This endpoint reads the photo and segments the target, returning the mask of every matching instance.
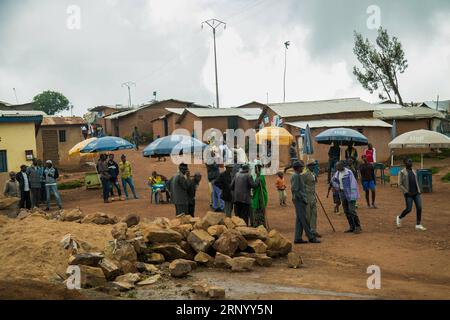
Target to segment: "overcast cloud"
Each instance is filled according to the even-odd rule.
[[[369,101],[377,101],[377,96],[364,91],[351,73],[356,62],[353,55],[353,29],[372,39],[377,31],[367,29],[366,22],[369,16],[366,11],[370,5],[377,5],[381,11],[381,25],[400,39],[403,44],[409,64],[407,71],[400,79],[400,89],[405,101],[418,101],[435,99],[438,93],[441,99],[450,99],[450,0],[397,0],[347,0],[343,1],[317,0],[104,0],[24,0],[18,1],[0,0],[0,100],[15,103],[12,87],[16,87],[19,103],[29,102],[34,95],[48,89],[62,91],[75,106],[74,113],[81,116],[91,106],[109,104],[128,104],[127,90],[120,85],[126,81],[136,81],[136,87],[132,88],[133,104],[139,104],[151,101],[153,91],[158,91],[158,99],[175,98],[211,105],[215,103],[214,68],[211,30],[206,27],[202,30],[199,26],[204,19],[217,18],[227,22],[227,28],[217,32],[219,80],[221,107],[235,106],[254,100],[265,102],[267,93],[271,102],[280,102],[283,96],[284,41],[291,40],[291,45],[288,51],[287,101],[352,97],[358,96]],[[67,9],[71,4],[81,8],[81,30],[67,29]]]

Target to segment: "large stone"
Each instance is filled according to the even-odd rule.
[[[96,267],[99,263],[104,257],[102,253],[94,252],[90,253],[82,253],[73,255],[69,257],[69,260],[68,264],[71,265],[82,265]]]
[[[137,267],[136,266],[136,262],[131,262],[127,260],[122,260],[120,263],[122,273],[124,274],[131,273],[139,273],[139,271]]]
[[[231,268],[232,266],[232,260],[233,260],[230,256],[217,252],[215,257],[214,264],[216,267],[223,268]]]
[[[230,217],[226,217],[224,218],[224,222],[223,224],[229,229],[234,229],[236,226],[233,222],[231,218]]]
[[[188,260],[181,259],[177,259],[173,261],[172,261],[169,266],[169,270],[172,277],[184,277],[190,273],[192,269],[191,265],[188,261]]]
[[[140,216],[135,214],[129,214],[120,221],[126,223],[128,227],[131,227],[139,224],[140,220]]]
[[[194,260],[194,258],[197,253],[191,246],[187,241],[182,241],[180,244],[180,248],[181,246],[182,250],[186,252],[186,257],[185,255],[184,259],[193,260]]]
[[[32,213],[31,211],[23,208],[21,208],[18,213],[17,215],[17,219],[22,220],[30,216]]]
[[[153,252],[146,255],[146,262],[152,264],[160,264],[164,262],[165,260],[164,255],[160,253]]]
[[[213,299],[224,299],[226,294],[224,288],[214,285],[208,287],[208,296]]]
[[[65,250],[71,249],[75,251],[78,249],[79,249],[80,246],[74,237],[70,234],[66,234],[62,239],[60,242],[61,245],[63,249],[67,249]]]
[[[122,272],[120,264],[115,262],[114,260],[108,258],[104,258],[99,262],[98,266],[102,269],[106,279],[110,281],[114,280],[116,277],[122,274]]]
[[[170,227],[173,228],[182,225],[186,224],[190,224],[192,225],[191,221],[192,217],[191,215],[180,215],[175,218],[171,220],[170,221]]]
[[[193,228],[193,225],[189,223],[190,224],[181,224],[177,226],[172,227],[172,231],[173,230],[181,234],[183,240],[186,240],[189,234]]]
[[[145,230],[145,232],[144,236],[147,241],[153,243],[166,243],[171,242],[180,243],[183,238],[181,234],[171,229],[166,229],[155,226],[149,228]]]
[[[245,271],[249,271],[253,270],[253,267],[255,263],[255,259],[254,258],[244,257],[236,257],[232,259],[231,263],[231,267],[232,271],[237,272]]]
[[[160,271],[155,265],[142,262],[135,262],[135,265],[138,271],[142,273],[146,273],[153,274],[159,273]]]
[[[238,249],[242,250],[246,249],[247,245],[247,241],[237,230],[232,229],[224,232],[218,239],[214,244],[214,249],[218,252],[231,256],[233,256]]]
[[[3,197],[1,198],[0,199],[0,210],[4,210],[13,207],[17,208],[20,201],[20,198],[12,197]]]
[[[154,244],[149,247],[149,251],[150,250],[154,252],[163,254],[165,260],[169,261],[186,257],[187,254],[178,244],[174,243],[167,243],[165,244]]]
[[[82,220],[83,219],[85,215],[79,208],[74,208],[76,209],[66,210],[62,210],[61,213],[60,217],[61,221],[74,221],[78,222]]]
[[[242,235],[244,237],[249,240],[252,239],[257,239],[266,240],[267,238],[267,234],[264,234],[264,233],[261,229],[249,227],[236,227],[236,230],[240,232]]]
[[[127,238],[127,230],[128,228],[126,223],[120,222],[122,223],[119,223],[115,224],[111,231],[111,234],[114,239],[121,240],[126,240]]]
[[[253,254],[251,257],[255,259],[257,265],[265,267],[269,267],[272,265],[273,259],[265,254]]]
[[[249,240],[248,243],[248,247],[251,252],[258,253],[266,253],[267,249],[267,245],[261,240],[259,239],[255,239],[253,240]]]
[[[195,255],[194,260],[196,262],[204,265],[211,266],[214,262],[214,258],[204,252],[199,252]]]
[[[303,263],[302,258],[298,254],[294,252],[290,252],[287,257],[288,259],[288,267],[291,268],[299,268],[302,264]]]
[[[241,218],[237,216],[233,216],[232,218],[231,216],[231,220],[236,227],[246,227],[247,225],[245,221]]]
[[[115,281],[118,282],[122,282],[127,283],[134,284],[142,280],[142,275],[139,273],[127,273],[123,275],[117,277]]]
[[[98,212],[96,213],[92,213],[85,216],[81,221],[81,223],[85,224],[87,223],[91,223],[100,225],[115,224],[119,221],[118,220],[116,216],[111,217],[104,213]]]
[[[126,291],[127,291],[131,290],[135,288],[135,285],[131,283],[120,281],[115,281],[111,283],[121,292]]]
[[[101,268],[81,265],[79,266],[80,270],[80,283],[82,288],[91,288],[98,287],[106,283],[106,279],[103,272]]]
[[[151,276],[137,283],[137,286],[142,286],[151,285],[156,283],[162,279],[161,276],[162,275],[157,274],[152,276]]]
[[[213,225],[208,228],[207,231],[210,235],[216,238],[220,237],[220,235],[226,231],[227,231],[227,227],[224,225]]]
[[[105,256],[114,260],[118,261],[127,260],[133,262],[137,261],[137,254],[132,244],[128,242],[123,240],[118,240],[120,241],[114,240],[116,241],[109,241],[106,246],[104,250]]]
[[[221,212],[214,212],[210,211],[206,213],[206,215],[201,219],[203,220],[210,226],[216,225],[223,224],[224,220],[225,216],[226,217],[225,213]]]
[[[268,237],[265,243],[267,246],[267,255],[275,257],[276,256],[285,256],[290,252],[292,251],[292,243],[284,237],[277,231],[275,230],[271,230],[268,235]]]
[[[187,239],[188,242],[191,246],[196,252],[201,252],[199,251],[205,252],[211,247],[215,240],[209,233],[202,229],[196,229],[192,231],[191,231]]]

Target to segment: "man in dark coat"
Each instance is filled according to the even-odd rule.
[[[249,172],[249,165],[245,164],[241,166],[241,171],[237,173],[231,184],[231,188],[233,196],[234,206],[235,210],[235,214],[241,218],[249,225],[251,221],[251,189],[257,187],[257,185],[252,178]]]
[[[177,216],[183,214],[188,214],[189,210],[189,196],[188,192],[189,186],[188,178],[187,176],[188,168],[187,164],[182,163],[179,165],[179,169],[177,173],[171,180],[170,187],[170,191],[172,202],[175,206]]]
[[[195,201],[196,193],[197,189],[201,180],[202,176],[199,172],[198,172],[194,174],[194,177],[188,180],[189,185],[188,186],[188,194],[189,198],[188,213],[190,215],[193,217],[195,216],[195,211],[196,199]],[[189,170],[187,173],[188,177],[190,177]]]
[[[21,170],[16,176],[16,180],[19,182],[20,194],[20,200],[19,207],[22,208],[31,209],[31,198],[30,191],[31,189],[30,184],[29,177],[27,173],[27,166],[25,165],[20,166]]]
[[[234,165],[232,164],[226,164],[225,171],[221,173],[215,183],[215,184],[221,191],[221,197],[224,202],[224,211],[227,217],[231,217],[233,208],[233,197],[231,188],[232,178],[232,172]]]

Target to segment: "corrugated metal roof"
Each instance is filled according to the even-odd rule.
[[[0,116],[5,117],[17,117],[24,116],[22,117],[37,116],[46,116],[46,113],[41,111],[33,110],[0,110]]]
[[[305,129],[308,124],[310,128],[320,128],[324,127],[327,128],[350,127],[382,127],[391,128],[391,125],[381,120],[372,118],[356,118],[354,119],[338,119],[316,120],[303,121],[287,122],[286,124],[299,128]]]
[[[222,117],[237,116],[247,120],[257,120],[262,110],[258,108],[214,108],[208,109],[190,108],[186,108],[187,111],[191,113],[200,118],[205,117]]]
[[[443,114],[435,110],[424,107],[401,107],[403,108],[390,109],[386,109],[378,110],[374,111],[374,117],[380,119],[418,119],[441,118],[445,118]]]
[[[339,99],[315,101],[304,101],[283,103],[267,104],[271,109],[282,118],[313,115],[328,114],[348,112],[358,112],[371,111],[375,110],[375,106],[358,98],[342,98],[344,99]]]
[[[144,109],[146,107],[141,107],[139,108],[133,109],[125,111],[115,113],[108,116],[104,117],[104,119],[109,119],[111,120],[120,118],[136,112],[140,110],[140,109]]]
[[[41,125],[44,126],[65,126],[78,125],[80,126],[85,124],[85,120],[83,118],[79,117],[44,117],[42,122]]]
[[[422,106],[425,106],[431,109],[437,110],[436,109],[436,104],[437,106],[439,111],[444,111],[449,112],[450,110],[450,100],[443,100],[438,102],[436,101],[426,101],[422,103]]]
[[[167,110],[169,112],[174,113],[178,115],[180,115],[184,112],[185,108],[165,108],[165,110]]]

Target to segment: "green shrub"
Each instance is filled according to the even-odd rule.
[[[432,167],[431,170],[432,175],[433,174],[437,174],[439,172],[439,168],[435,167]]]
[[[153,141],[153,137],[152,133],[148,132],[143,132],[141,135],[141,143],[151,143],[149,142]]]
[[[446,182],[450,182],[450,172],[449,172],[441,178],[442,180],[442,181]]]
[[[76,189],[81,187],[84,186],[84,179],[79,179],[81,180],[76,180],[65,182],[59,183],[58,185],[58,189],[61,190],[65,190]]]

